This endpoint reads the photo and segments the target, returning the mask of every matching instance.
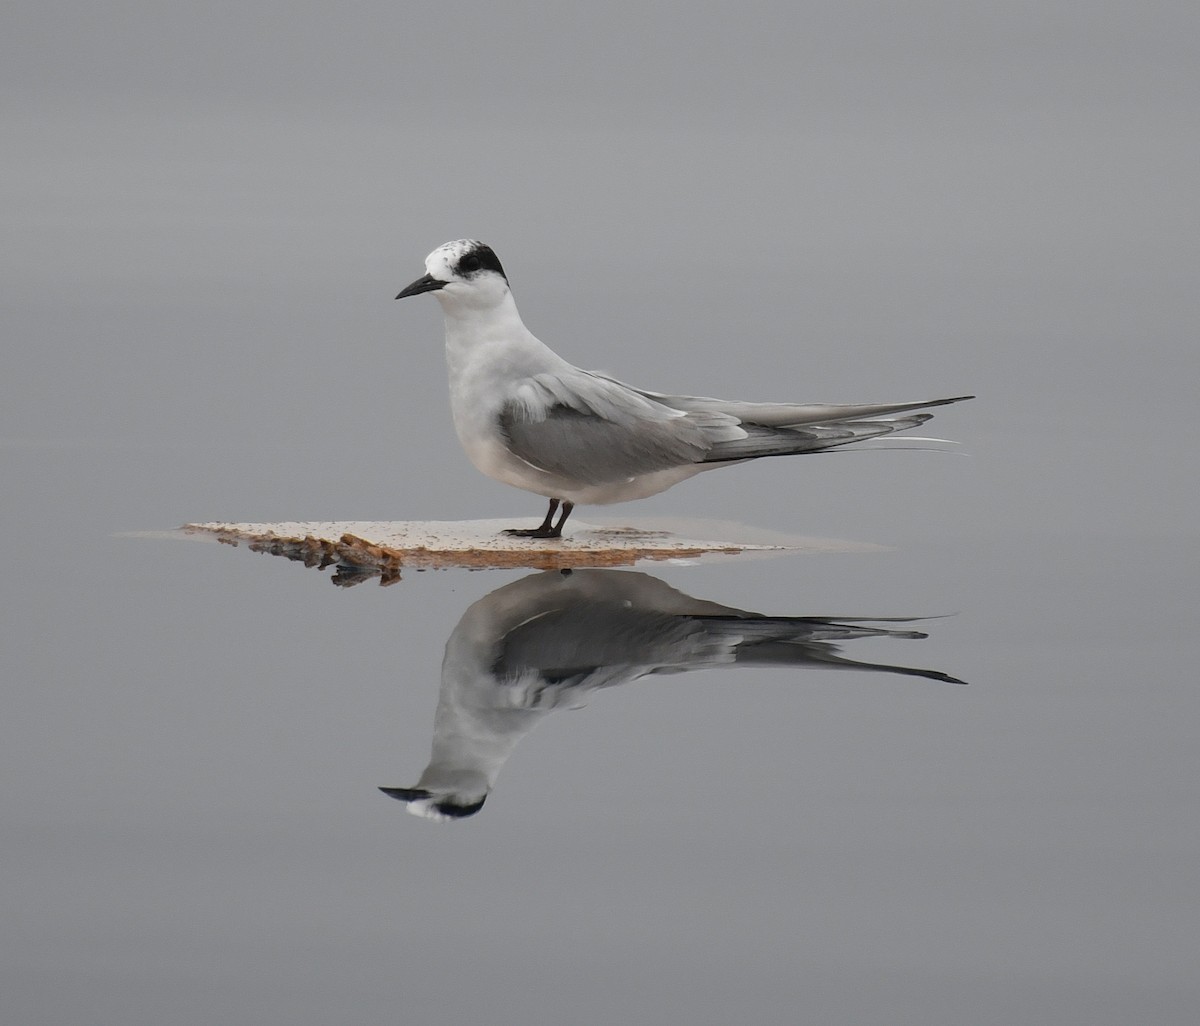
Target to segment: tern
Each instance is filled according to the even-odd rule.
[[[432,292],[443,308],[452,418],[459,438],[473,465],[488,477],[549,498],[549,510],[539,527],[505,532],[529,538],[558,538],[575,505],[616,503],[651,496],[704,471],[764,457],[822,451],[916,427],[933,414],[911,412],[974,398],[967,396],[913,402],[845,405],[748,402],[665,394],[637,388],[601,373],[586,371],[569,363],[536,338],[522,322],[501,262],[490,247],[476,240],[457,240],[438,247],[425,259],[426,274],[403,289],[396,299]]]

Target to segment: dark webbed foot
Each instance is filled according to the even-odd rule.
[[[555,524],[554,515],[560,504],[560,499],[550,499],[549,507],[546,517],[538,527],[530,529],[508,529],[502,532],[507,536],[540,539],[561,538],[563,526],[574,507],[571,502],[563,502],[561,515]]]
[[[502,532],[506,536],[538,539],[561,538],[561,531],[554,528],[543,529],[539,527],[530,529],[507,529]]]

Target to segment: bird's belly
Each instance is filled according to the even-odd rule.
[[[461,444],[472,464],[483,474],[504,483],[550,497],[558,497],[552,486],[553,476],[539,470],[520,460],[507,449],[499,424],[499,410],[488,405],[462,401],[452,393],[451,402],[453,421]]]

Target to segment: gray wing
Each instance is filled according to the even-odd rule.
[[[932,414],[912,412],[961,401],[969,396],[904,403],[843,405],[752,403],[701,397],[667,395],[638,389],[602,374],[574,369],[541,374],[527,380],[500,413],[499,426],[512,453],[534,467],[584,484],[597,485],[675,467],[818,451],[910,429],[928,420]]]
[[[798,404],[756,403],[701,397],[670,395],[635,389],[641,395],[668,408],[687,412],[691,416],[717,415],[725,417],[742,430],[709,435],[712,445],[702,462],[714,463],[827,450],[865,440],[911,429],[929,420],[933,414],[913,412],[974,398],[965,396],[924,401],[878,404]]]
[[[828,424],[815,424],[791,428],[773,428],[743,421],[744,438],[716,444],[706,456],[704,462],[712,463],[738,461],[750,458],[807,453],[830,449],[877,437],[888,435],[918,426],[931,418],[931,414],[910,414],[912,415],[859,420],[838,420]]]
[[[831,425],[839,422],[874,420],[887,416],[956,403],[974,398],[967,396],[897,403],[861,404],[802,403],[798,404],[749,402],[703,397],[669,395],[646,391],[640,391],[648,398],[674,409],[697,412],[708,411],[719,412],[735,418],[744,424],[778,428],[789,428],[813,425]]]
[[[711,447],[712,425],[734,419],[705,412],[691,413],[670,408],[617,382],[582,371],[565,374],[542,374],[531,379],[499,413],[499,426],[509,450],[520,459],[541,470],[591,486],[703,461]]]

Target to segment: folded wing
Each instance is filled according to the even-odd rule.
[[[710,436],[719,423],[727,423],[729,436],[740,435],[735,418],[713,412],[694,415],[665,405],[618,382],[582,371],[540,374],[523,383],[516,396],[499,413],[499,426],[509,450],[524,462],[540,470],[593,486],[703,461],[713,444]]]
[[[593,486],[686,465],[724,462],[825,450],[913,428],[927,421],[933,414],[912,412],[973,398],[966,396],[925,401],[884,404],[794,404],[758,403],[662,394],[638,389],[605,375],[574,369],[540,374],[528,379],[499,413],[499,426],[511,453],[539,470]]]

